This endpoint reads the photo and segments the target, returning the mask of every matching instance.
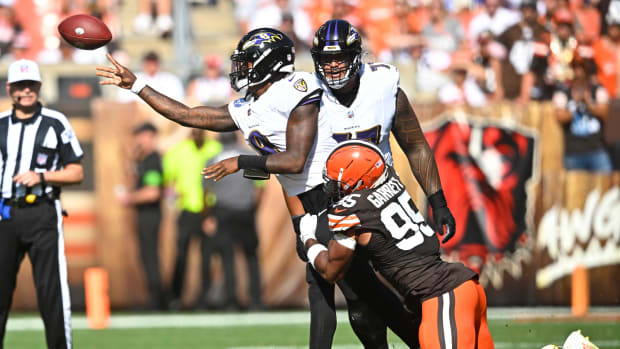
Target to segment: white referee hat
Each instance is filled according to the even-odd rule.
[[[41,81],[40,71],[36,62],[29,60],[21,59],[11,63],[8,69],[8,80],[7,80],[9,84],[20,81],[28,80],[35,81]]]

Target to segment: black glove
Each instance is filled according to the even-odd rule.
[[[455,232],[455,220],[448,207],[447,206],[447,202],[443,193],[442,189],[428,197],[428,199],[433,211],[433,218],[435,225],[435,230],[439,232],[440,235],[444,235],[444,225],[447,225],[447,230],[443,239],[442,238],[442,243],[446,243],[448,241],[454,236]]]
[[[304,245],[299,236],[300,234],[300,222],[303,215],[299,215],[299,216],[292,217],[293,224],[295,235],[296,233],[296,250],[299,258],[304,262],[308,262],[307,255],[307,250]]]

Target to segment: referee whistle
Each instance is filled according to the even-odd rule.
[[[30,204],[34,203],[36,199],[36,195],[32,194],[28,194],[27,196],[26,194],[25,201],[26,203]]]

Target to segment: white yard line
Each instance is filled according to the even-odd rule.
[[[136,315],[111,315],[109,329],[149,328],[191,328],[214,327],[302,325],[310,324],[310,311],[303,311],[279,312],[240,313],[156,314],[147,313]],[[489,308],[488,313],[489,320],[507,320],[526,319],[533,316],[538,319],[562,317],[570,316],[570,308],[564,307],[535,307],[533,308]],[[39,317],[34,315],[26,317],[8,317],[7,331],[24,331],[43,330],[43,324]],[[82,330],[89,329],[85,315],[73,316],[72,324],[73,330]],[[606,307],[604,308],[592,308],[591,314],[620,313],[620,307]],[[347,311],[338,311],[337,316],[339,322],[348,322]]]

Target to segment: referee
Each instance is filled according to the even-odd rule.
[[[54,349],[71,348],[71,313],[62,223],[62,211],[59,200],[60,186],[82,182],[83,169],[80,163],[83,152],[72,128],[67,119],[62,113],[42,107],[39,98],[41,79],[37,63],[27,60],[17,60],[10,65],[8,72],[7,92],[13,102],[13,109],[0,113],[0,187],[1,191],[0,208],[1,217],[0,224],[0,347],[2,349],[6,323],[16,283],[16,275],[26,252],[31,260],[39,309],[45,326],[47,346]]]

